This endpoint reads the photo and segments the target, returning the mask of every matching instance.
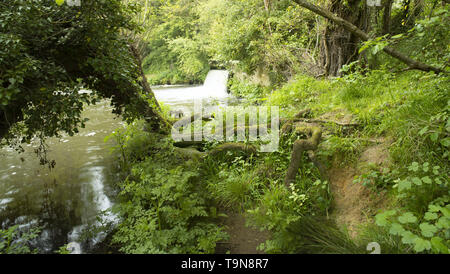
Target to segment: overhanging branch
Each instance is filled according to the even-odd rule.
[[[355,35],[364,41],[370,40],[369,35],[361,30],[356,26],[344,19],[335,15],[329,11],[308,2],[304,0],[292,0],[297,4],[317,14],[330,20],[336,24],[341,26]],[[407,65],[412,69],[421,70],[426,72],[433,71],[437,73],[441,73],[444,71],[442,69],[432,66],[426,64],[413,59],[394,49],[390,47],[386,46],[383,50],[388,54],[393,57],[401,61]]]

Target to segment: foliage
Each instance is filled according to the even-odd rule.
[[[5,230],[0,230],[0,254],[24,254],[37,253],[37,250],[32,250],[30,247],[30,241],[38,237],[41,229],[38,227],[31,228],[27,231],[21,231],[17,225],[16,226],[12,226]]]
[[[247,103],[249,104],[253,104],[262,101],[263,95],[264,97],[265,90],[262,86],[253,83],[247,80],[241,80],[234,77],[229,80],[228,85],[230,92],[235,96],[239,98],[245,98]]]
[[[56,253],[61,255],[65,255],[70,254],[70,251],[68,249],[68,244],[64,244],[66,245],[61,246]]]
[[[397,179],[394,186],[397,190],[397,196],[399,200],[404,207],[385,211],[375,216],[376,224],[388,228],[390,234],[400,236],[403,244],[410,245],[416,252],[449,253],[450,241],[449,229],[450,229],[450,202],[448,179],[448,169],[441,170],[440,166],[431,167],[427,161],[421,165],[414,161],[408,168],[411,175],[403,179]]]
[[[126,157],[132,166],[129,176],[117,186],[120,190],[119,198],[121,202],[116,209],[123,218],[116,231],[113,238],[113,243],[121,245],[120,251],[128,253],[214,253],[216,242],[225,238],[226,234],[214,223],[215,213],[214,206],[210,204],[207,194],[201,187],[201,181],[198,174],[193,166],[184,166],[180,156],[176,155],[167,139],[160,139],[151,135],[141,138],[142,134],[139,127],[131,127],[127,129],[128,133],[123,144]],[[146,151],[139,150],[144,146],[148,147]]]
[[[385,190],[390,189],[394,185],[394,181],[393,176],[397,175],[399,172],[396,170],[391,171],[389,168],[383,168],[381,171],[372,166],[372,170],[361,175],[355,178],[354,183],[360,183],[364,186],[370,189],[375,193],[379,193]]]
[[[259,179],[256,175],[254,170],[251,170],[252,162],[247,161],[241,156],[234,158],[231,164],[225,162],[219,165],[217,177],[213,177],[213,178],[208,185],[208,189],[215,195],[217,196],[217,201],[226,208],[236,209],[242,209],[258,195],[261,186]]]
[[[205,27],[201,34],[206,42],[211,59],[215,62],[226,65],[230,61],[235,61],[235,65],[231,64],[227,65],[237,71],[242,71],[250,75],[261,69],[269,74],[273,82],[279,82],[290,77],[301,69],[300,55],[304,53],[313,54],[309,48],[315,38],[311,30],[311,22],[315,21],[315,16],[305,11],[291,1],[272,1],[267,9],[264,5],[264,1],[253,0],[249,1],[227,1],[212,0],[201,3],[200,21]]]
[[[263,0],[239,1],[198,0],[194,1],[182,0],[163,1],[159,0],[135,0],[146,7],[145,13],[146,42],[144,68],[151,84],[164,84],[195,83],[202,82],[210,67],[225,67],[251,75],[259,70],[267,73],[274,82],[279,82],[285,80],[301,70],[306,71],[314,62],[314,57],[317,53],[317,48],[312,48],[316,38],[312,32],[315,16],[287,0],[271,2],[269,11],[265,8]],[[309,60],[300,61],[302,55],[310,56]]]
[[[137,1],[136,2],[144,2],[147,8],[144,15],[146,19],[144,23],[145,31],[144,42],[146,42],[144,64],[144,70],[151,84],[163,84],[202,83],[209,69],[209,65],[206,53],[204,49],[203,42],[198,37],[199,27],[197,9],[198,1],[184,0],[173,0],[167,1],[155,0]]]
[[[139,83],[139,68],[129,48],[130,41],[121,33],[126,31],[132,32],[138,29],[130,19],[137,10],[135,5],[125,5],[120,0],[106,1],[86,1],[80,6],[57,5],[53,0],[37,1],[14,0],[0,4],[0,89],[0,137],[7,144],[22,143],[29,143],[33,137],[37,136],[42,138],[59,135],[62,131],[70,135],[76,134],[79,126],[83,127],[85,122],[81,117],[84,104],[94,104],[101,98],[110,98],[116,114],[123,114],[123,118],[129,121],[142,116],[148,103],[141,97],[142,89]],[[79,92],[83,89],[90,89],[92,93]]]

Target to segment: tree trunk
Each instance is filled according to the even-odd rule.
[[[340,74],[340,68],[344,65],[356,60],[358,56],[357,55],[359,41],[359,37],[334,24],[328,24],[323,35],[324,41],[321,50],[321,64],[325,69],[326,75],[337,76]],[[349,2],[348,6],[339,0],[332,0],[330,11],[340,17],[365,30],[367,27],[367,13],[365,8],[360,8],[360,0]]]
[[[386,0],[384,7],[383,18],[383,28],[382,33],[383,35],[388,34],[390,33],[391,23],[391,16],[393,0]]]
[[[142,67],[142,59],[138,49],[137,45],[131,43],[130,48],[132,53],[136,61],[139,71],[141,78],[141,85],[145,93],[146,94],[153,98],[155,98],[154,101],[156,108],[157,106],[158,111],[161,111],[161,108],[155,97],[155,96],[149,84]]]
[[[270,10],[270,0],[264,0],[265,11],[266,10],[268,13]]]

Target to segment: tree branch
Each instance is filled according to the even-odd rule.
[[[310,3],[305,0],[292,0],[297,4],[313,12],[330,20],[336,24],[341,26],[348,31],[352,33],[364,41],[370,40],[370,36],[361,30],[356,26],[340,17],[335,15],[329,11]],[[432,66],[426,64],[415,60],[409,57],[390,47],[386,46],[383,50],[388,54],[397,59],[408,65],[411,69],[415,69],[424,71],[428,72],[433,71],[437,73],[445,72],[442,69]]]

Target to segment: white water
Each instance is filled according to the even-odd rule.
[[[210,70],[203,85],[199,86],[156,86],[152,88],[158,101],[171,106],[173,110],[189,111],[192,107],[194,103],[194,100],[201,100],[207,104],[213,104],[226,105],[231,97],[227,92],[227,83],[229,75],[229,72],[225,70]]]
[[[207,97],[222,98],[226,98],[230,96],[227,92],[227,83],[229,75],[229,72],[225,70],[211,70],[208,74],[202,87],[202,90],[203,96]]]

